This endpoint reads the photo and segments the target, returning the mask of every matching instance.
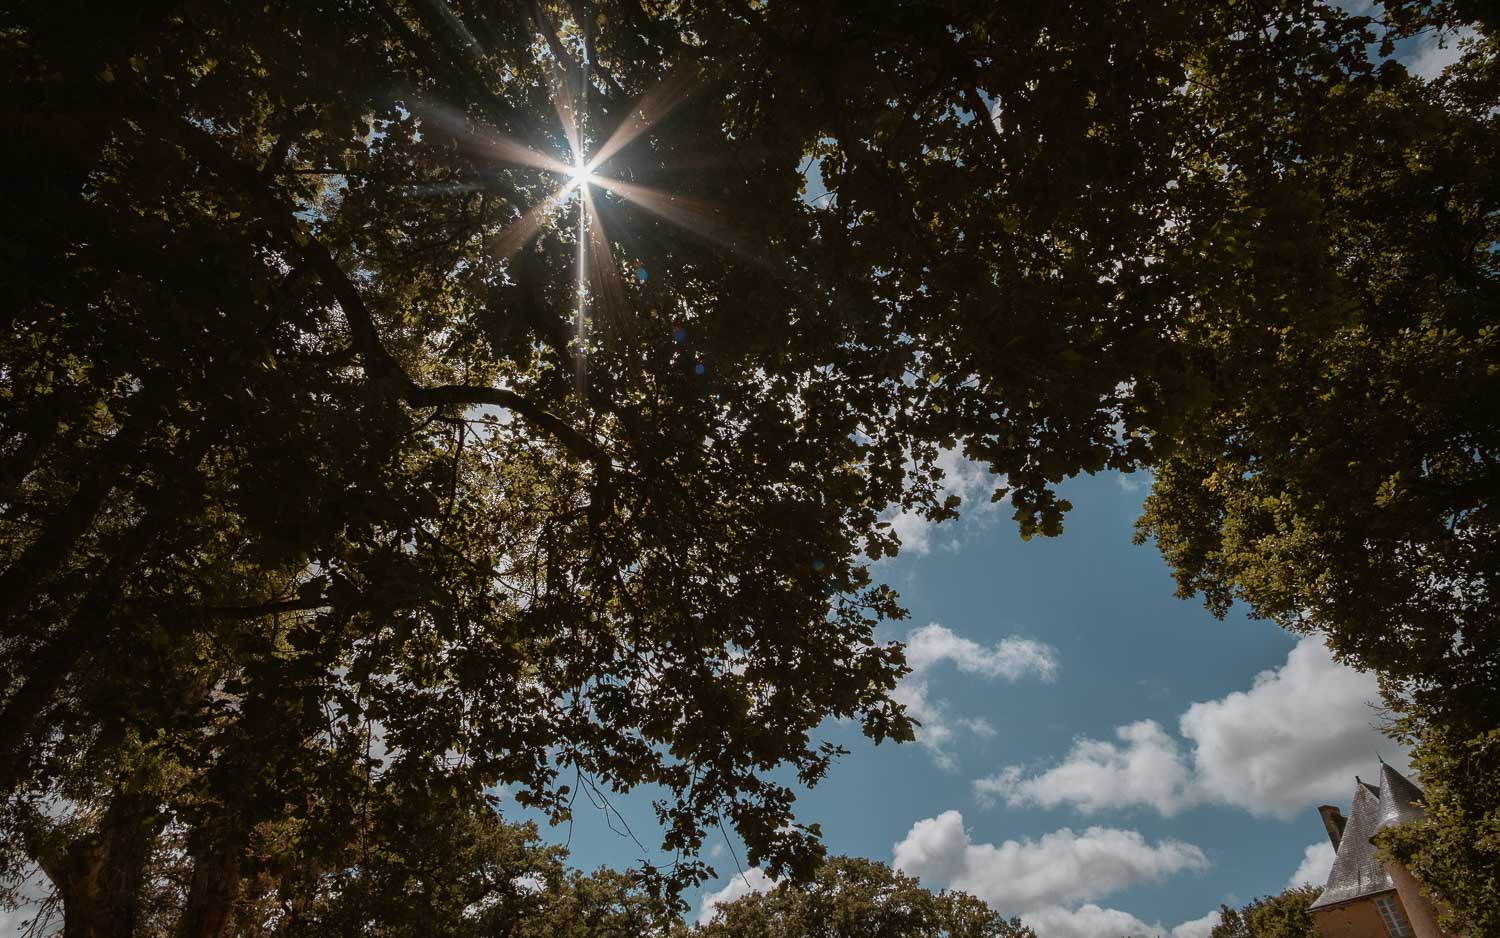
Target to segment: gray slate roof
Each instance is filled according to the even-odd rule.
[[[1420,820],[1426,815],[1421,804],[1423,793],[1418,787],[1388,765],[1382,764],[1379,800],[1379,818],[1377,829]]]
[[[1394,889],[1394,883],[1379,859],[1370,839],[1380,830],[1388,826],[1421,819],[1425,814],[1420,802],[1423,793],[1417,787],[1389,765],[1382,763],[1380,787],[1372,786],[1357,779],[1351,808],[1324,891],[1309,908],[1316,910]]]

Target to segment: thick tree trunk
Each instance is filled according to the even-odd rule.
[[[62,899],[64,916],[63,938],[132,938],[140,923],[142,894],[146,868],[163,821],[156,799],[150,795],[118,788],[97,829],[89,836],[73,841],[60,856],[42,858],[42,867],[57,888]]]
[[[217,938],[224,933],[240,891],[240,857],[243,847],[243,838],[232,837],[196,857],[185,907],[176,930],[176,938]]]

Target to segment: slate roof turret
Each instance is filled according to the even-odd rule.
[[[1394,882],[1379,858],[1371,839],[1378,831],[1388,826],[1419,820],[1424,816],[1420,789],[1390,766],[1382,763],[1380,786],[1373,786],[1357,778],[1349,815],[1342,832],[1327,883],[1322,894],[1309,908],[1315,910],[1395,889]]]
[[[1389,765],[1382,763],[1380,788],[1378,829],[1420,820],[1425,816],[1421,803],[1423,795],[1420,789]]]

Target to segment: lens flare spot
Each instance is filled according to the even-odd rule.
[[[701,362],[694,365],[694,370],[695,374],[700,376],[704,374],[706,370],[705,366]]]
[[[594,167],[590,164],[580,163],[571,167],[570,178],[573,184],[580,187],[590,184],[594,181],[593,171]]]
[[[635,276],[639,282],[644,283],[648,280],[649,275],[647,269],[643,266],[638,266],[635,270]]]
[[[677,326],[672,329],[671,335],[674,342],[678,344],[684,343],[687,337],[686,331],[682,326]]]

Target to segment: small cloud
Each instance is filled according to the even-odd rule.
[[[960,718],[954,721],[957,726],[977,736],[985,738],[992,738],[997,735],[997,731],[990,722],[981,718]]]
[[[699,925],[705,925],[712,921],[720,905],[727,904],[752,893],[764,894],[775,888],[780,881],[767,876],[759,867],[752,867],[733,876],[724,887],[703,897],[697,921]]]
[[[1148,806],[1169,817],[1195,802],[1191,773],[1180,746],[1156,721],[1144,720],[1116,728],[1116,742],[1080,738],[1060,764],[1041,772],[1029,775],[1022,766],[1008,766],[995,775],[974,781],[973,789],[981,804],[990,805],[1003,799],[1010,807],[1038,806],[1050,809],[1066,803],[1087,814],[1124,806]]]
[[[1146,697],[1153,699],[1165,699],[1171,697],[1171,688],[1166,682],[1159,678],[1148,677],[1138,680],[1137,684],[1142,690]]]
[[[1058,906],[1049,906],[1031,910],[1021,916],[1023,923],[1034,930],[1039,938],[1120,938],[1124,936],[1162,935],[1164,930],[1160,924],[1149,924],[1124,911],[1087,903],[1074,909]]]
[[[1199,918],[1178,925],[1171,930],[1172,938],[1208,938],[1213,929],[1219,925],[1221,920],[1221,911],[1216,909]]]
[[[1054,681],[1058,667],[1056,648],[1041,642],[1014,636],[1008,637],[989,647],[958,635],[942,625],[933,623],[911,632],[906,639],[906,659],[914,674],[924,674],[934,667],[945,662],[954,664],[961,672],[1015,681],[1031,673],[1046,682]]]
[[[1023,922],[1037,932],[1038,938],[1120,938],[1124,936],[1160,936],[1169,935],[1173,938],[1207,938],[1220,919],[1220,912],[1215,910],[1202,917],[1182,923],[1169,930],[1159,923],[1148,923],[1126,912],[1089,903],[1074,909],[1052,906],[1027,912],[1022,915]]]
[[[512,885],[520,891],[533,894],[541,893],[546,887],[546,882],[541,876],[535,873],[529,873],[512,879]]]
[[[1336,854],[1331,842],[1325,839],[1316,842],[1305,848],[1302,861],[1288,881],[1288,887],[1293,888],[1305,885],[1321,886],[1326,883]]]
[[[1473,29],[1467,27],[1458,31],[1439,33],[1421,36],[1415,52],[1404,57],[1406,66],[1412,73],[1429,81],[1438,78],[1446,68],[1458,62],[1463,52],[1462,46],[1477,35]]]

